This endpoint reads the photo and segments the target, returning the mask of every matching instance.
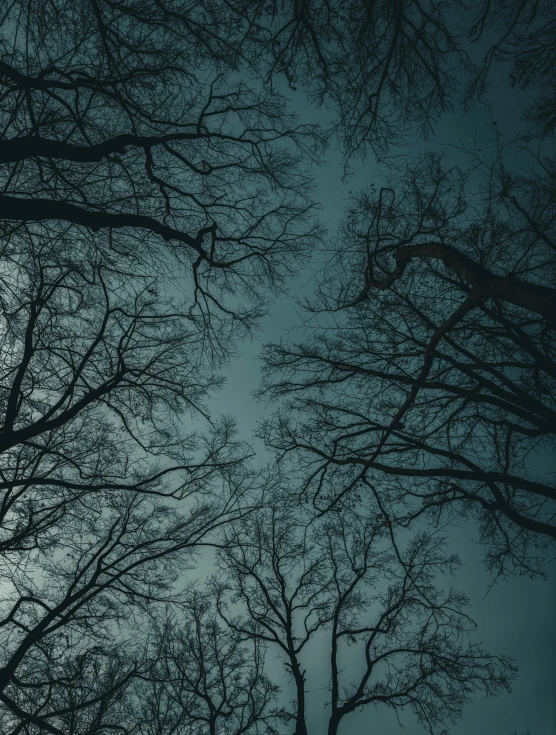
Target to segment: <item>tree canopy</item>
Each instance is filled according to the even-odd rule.
[[[470,172],[444,166],[441,156],[431,153],[394,172],[387,186],[363,191],[353,202],[335,240],[330,260],[309,311],[333,317],[305,343],[269,346],[266,353],[269,394],[292,397],[289,415],[280,415],[269,423],[265,434],[270,445],[295,454],[308,469],[302,493],[310,496],[319,512],[373,497],[384,511],[404,526],[424,513],[436,524],[448,514],[468,513],[478,519],[489,562],[499,573],[511,567],[533,575],[554,547],[555,490],[548,463],[554,448],[555,408],[554,404],[556,288],[544,284],[554,283],[556,202],[553,159],[502,146],[495,161],[476,157]],[[507,157],[521,153],[527,165],[517,174],[507,167]]]
[[[462,515],[474,520],[494,574],[542,575],[555,548],[555,489],[548,461],[554,446],[556,361],[554,85],[556,22],[549,0],[479,0],[468,5],[442,0],[267,0],[7,0],[0,9],[0,728],[7,735],[276,735],[309,733],[307,652],[324,642],[329,735],[337,735],[359,708],[409,712],[430,733],[443,733],[477,693],[492,695],[509,691],[517,670],[512,658],[479,643],[465,594],[444,583],[460,564],[449,548],[449,522]],[[272,311],[272,302],[310,262],[319,274],[301,300],[309,331],[306,341],[267,345],[261,394],[274,404],[261,430],[270,458],[213,407],[231,361]],[[419,156],[409,155],[408,140],[430,141],[439,120],[450,110],[488,104],[493,69],[523,91],[528,133],[509,143],[498,133],[489,154],[475,148],[453,165],[435,145]],[[336,148],[346,177],[356,159],[380,162],[382,183],[355,190],[340,226],[327,231],[318,200],[318,168]],[[299,98],[314,117],[294,109]]]

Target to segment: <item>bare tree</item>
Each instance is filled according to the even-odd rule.
[[[306,692],[305,673],[300,658],[301,653],[314,634],[325,626],[331,619],[331,607],[327,592],[332,580],[323,555],[312,553],[314,547],[306,550],[302,520],[297,522],[290,516],[282,514],[278,509],[272,509],[251,518],[234,531],[227,530],[230,552],[221,559],[225,577],[214,585],[219,613],[235,634],[274,645],[282,656],[295,685],[296,698],[295,711],[291,716],[295,723],[295,735],[307,735],[305,706]],[[247,607],[247,614],[242,617],[232,617],[228,609],[227,595],[235,603],[241,603]]]
[[[203,735],[242,735],[246,733],[274,733],[279,712],[273,704],[278,693],[278,687],[271,683],[264,671],[265,659],[264,646],[257,640],[246,643],[229,632],[218,620],[211,595],[194,588],[158,630],[155,642],[155,663],[143,677],[136,677],[134,696],[137,702],[139,731],[143,735],[167,735],[171,733]]]
[[[291,266],[312,226],[306,221],[312,203],[307,197],[310,186],[295,149],[298,144],[308,153],[316,130],[298,124],[287,111],[283,97],[236,80],[228,68],[220,69],[217,40],[212,51],[187,28],[187,14],[179,21],[179,3],[157,3],[153,13],[142,1],[126,4],[58,0],[54,3],[14,2],[5,10],[0,38],[1,74],[5,85],[0,113],[2,129],[2,172],[0,202],[4,235],[88,240],[105,252],[173,254],[173,271],[187,287],[187,308],[205,327],[225,341],[230,324],[248,326],[261,309],[259,287],[272,288]]]
[[[222,382],[218,371],[265,308],[265,299],[280,283],[317,231],[311,221],[310,185],[300,161],[318,139],[286,112],[283,99],[234,76],[239,56],[219,33],[202,14],[186,13],[179,3],[15,0],[0,8],[0,139],[0,341],[0,572],[2,582],[0,704],[5,732],[105,733],[114,728],[125,689],[146,663],[134,656],[133,626],[142,632],[149,608],[173,600],[181,577],[193,564],[196,549],[216,542],[221,525],[248,512],[254,479],[244,460],[251,451],[236,439],[232,420],[209,417],[204,401]],[[128,658],[117,659],[123,645]]]
[[[231,421],[210,421],[201,405],[207,391],[218,384],[212,353],[204,348],[206,334],[166,296],[142,259],[118,253],[112,258],[76,237],[71,253],[62,238],[44,239],[26,234],[6,240],[3,254],[2,333],[3,361],[0,381],[2,414],[0,571],[2,575],[0,634],[2,645],[1,699],[10,730],[91,733],[109,729],[113,708],[140,664],[130,659],[116,677],[113,654],[130,635],[120,628],[136,614],[140,626],[141,608],[173,596],[172,588],[191,563],[195,549],[211,541],[222,524],[247,512],[252,479],[244,461],[248,451],[235,438]],[[107,668],[105,676],[88,685],[92,670]]]
[[[386,188],[362,192],[347,215],[313,309],[335,319],[305,344],[268,347],[268,390],[274,395],[292,396],[290,416],[283,415],[267,426],[267,442],[281,451],[294,452],[306,469],[305,492],[311,494],[320,512],[374,498],[389,516],[404,525],[425,512],[435,523],[448,514],[470,514],[479,520],[482,540],[488,545],[488,563],[499,572],[509,567],[535,575],[556,538],[554,519],[556,493],[547,462],[554,445],[555,314],[554,259],[555,188],[554,161],[513,146],[501,149],[495,162],[477,159],[471,173],[443,168],[439,155],[429,155],[397,174]],[[512,153],[522,165],[520,174],[508,169],[504,158]],[[300,421],[291,420],[295,410]]]
[[[477,5],[470,31],[470,39],[475,43],[479,41],[482,35],[494,31],[497,37],[489,46],[467,89],[467,103],[471,103],[475,95],[484,95],[488,86],[488,73],[493,64],[502,62],[509,66],[509,80],[512,86],[538,94],[525,111],[525,117],[538,136],[553,133],[556,125],[556,98],[554,94],[554,69],[556,62],[556,16],[553,4],[544,0],[523,0],[519,2],[481,2]]]
[[[269,3],[167,0],[134,0],[128,3],[58,0],[48,5],[20,0],[11,4],[0,19],[6,29],[1,44],[0,72],[8,89],[6,110],[15,97],[26,121],[16,143],[5,141],[0,160],[19,161],[33,153],[59,159],[58,170],[66,169],[62,161],[101,163],[106,156],[129,153],[113,167],[142,171],[149,190],[165,189],[163,207],[173,207],[172,217],[177,217],[176,195],[181,179],[168,180],[155,170],[162,159],[176,171],[184,167],[200,174],[223,172],[222,160],[205,155],[209,121],[212,125],[212,144],[222,109],[246,111],[229,84],[209,99],[200,80],[211,69],[223,75],[240,70],[255,76],[264,88],[283,77],[294,90],[300,85],[313,101],[335,109],[333,129],[342,141],[348,156],[371,150],[382,152],[416,126],[427,135],[437,119],[459,99],[471,104],[488,86],[488,73],[493,63],[510,62],[512,83],[535,89],[550,75],[554,16],[549,0],[478,1],[469,5],[447,4],[438,0],[365,3],[361,0],[292,0]],[[550,129],[553,106],[545,90],[531,112],[545,130]],[[50,122],[57,116],[62,134],[55,142],[44,137],[44,113]],[[111,128],[98,116],[99,104],[114,113]],[[230,129],[221,131],[220,152],[237,136]],[[476,63],[470,61],[474,45],[485,46]],[[244,140],[247,147],[260,143],[255,135]],[[202,224],[188,231],[192,239],[202,231]],[[187,101],[181,93],[184,81],[188,90]]]
[[[477,644],[467,642],[466,638],[476,626],[465,610],[468,602],[463,594],[452,589],[445,593],[434,586],[438,575],[452,572],[459,564],[458,558],[445,554],[443,539],[422,532],[409,542],[403,551],[396,545],[384,544],[384,529],[371,526],[363,518],[340,516],[326,527],[321,544],[326,547],[328,562],[334,571],[334,604],[330,635],[330,704],[329,735],[336,735],[342,722],[354,711],[368,705],[384,705],[397,711],[411,710],[421,725],[431,733],[460,718],[464,706],[479,690],[493,696],[509,687],[516,669],[508,658],[492,656]]]
[[[134,640],[145,628],[149,607],[164,605],[176,599],[176,586],[194,560],[194,551],[204,545],[215,543],[214,532],[225,523],[242,515],[233,493],[226,498],[222,491],[211,501],[206,494],[174,509],[145,495],[114,491],[87,495],[81,502],[74,502],[58,531],[56,549],[47,554],[19,560],[11,571],[3,568],[4,583],[0,632],[2,640],[2,668],[0,682],[0,701],[21,722],[13,729],[18,733],[27,722],[53,733],[67,732],[68,722],[75,722],[73,733],[97,732],[90,722],[92,715],[77,711],[98,706],[100,695],[77,679],[79,670],[85,678],[90,674],[86,667],[78,668],[81,661],[95,660],[100,646],[110,653],[124,645],[132,650]],[[140,663],[134,663],[130,653],[129,672],[120,669],[103,696],[104,701],[141,668]],[[76,706],[59,707],[57,703],[66,696],[68,687],[72,695],[81,688],[86,692]],[[110,729],[107,722],[98,732]],[[76,679],[67,679],[73,670]]]
[[[140,649],[133,647],[127,650],[113,641],[110,646],[97,645],[87,649],[69,651],[69,647],[44,640],[41,646],[44,652],[48,649],[48,666],[36,658],[32,663],[26,659],[21,668],[22,677],[16,700],[8,699],[1,711],[0,718],[3,733],[35,735],[46,732],[70,735],[116,732],[129,733],[134,731],[136,721],[130,721],[127,716],[129,709],[125,698],[129,696],[130,686],[136,676],[145,675],[149,668],[149,663],[143,659]],[[33,666],[38,663],[40,668],[33,671]]]
[[[423,132],[429,132],[433,122],[450,107],[458,85],[456,70],[463,71],[467,58],[461,47],[457,23],[451,23],[445,4],[431,0],[424,3],[403,0],[395,3],[383,2],[303,0],[285,3],[273,2],[270,6],[245,3],[245,16],[259,33],[259,44],[267,54],[267,79],[282,73],[291,86],[300,85],[319,104],[332,105],[337,115],[333,124],[349,156],[364,152],[368,147],[381,153],[393,142],[401,139],[409,124],[418,124]]]
[[[302,658],[308,642],[327,647],[330,662],[329,735],[334,735],[353,711],[371,704],[401,710],[410,708],[430,733],[448,721],[455,721],[474,692],[483,690],[492,695],[509,687],[514,671],[509,659],[494,657],[464,638],[475,626],[464,610],[467,601],[462,594],[452,590],[445,594],[435,587],[435,576],[453,570],[458,561],[444,553],[441,540],[423,533],[407,544],[405,549],[390,544],[386,527],[376,518],[371,522],[359,516],[328,518],[308,534],[292,514],[274,509],[264,512],[242,524],[221,557],[224,579],[216,587],[220,614],[235,633],[249,639],[259,639],[278,649],[295,684],[296,698],[293,717],[296,735],[306,732],[306,690],[312,680]]]
[[[332,24],[296,5],[294,25],[268,6],[263,19],[241,4],[171,0],[12,0],[0,8],[0,232],[0,336],[3,358],[0,368],[0,643],[0,722],[9,735],[45,732],[100,735],[110,731],[132,732],[124,711],[138,678],[151,679],[154,663],[143,655],[140,640],[156,608],[177,602],[180,576],[191,568],[198,548],[223,543],[220,529],[252,512],[257,481],[245,461],[250,450],[236,439],[232,421],[213,419],[207,412],[205,398],[222,383],[219,370],[265,310],[267,299],[321,235],[312,218],[311,182],[303,163],[320,150],[322,139],[317,128],[298,124],[281,95],[267,83],[278,70],[313,85],[308,66],[317,53],[317,97],[340,100],[339,89],[346,91],[339,118],[351,150],[394,134],[400,121],[427,124],[446,107],[453,86],[443,64],[463,58],[438,6],[378,7],[374,17],[361,17],[361,5],[335,10]],[[259,648],[254,665],[239,691],[253,683],[250,700],[224,698],[225,727],[270,729],[265,713],[273,690],[263,675]],[[321,555],[296,593],[312,616],[303,633],[307,639],[331,621],[332,610],[321,589],[327,578]],[[304,641],[285,626],[286,651],[302,697],[302,674],[296,661]],[[374,57],[360,56],[354,77],[346,77],[339,62],[370,45]],[[217,668],[227,654],[240,666],[243,642],[212,651]],[[320,608],[304,593],[316,589]],[[225,675],[211,692],[222,691]]]

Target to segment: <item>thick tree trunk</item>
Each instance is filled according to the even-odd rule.
[[[305,719],[305,683],[304,676],[301,670],[296,666],[293,670],[293,674],[296,686],[297,702],[296,724],[295,728],[294,735],[308,735]]]
[[[337,735],[338,729],[340,722],[341,718],[335,713],[329,718],[328,731],[328,735]]]
[[[442,261],[447,268],[458,275],[470,285],[476,295],[485,298],[497,298],[538,314],[546,320],[549,327],[556,328],[556,289],[528,282],[510,275],[498,276],[454,247],[441,243],[432,242],[400,247],[392,253],[397,264],[394,270],[382,280],[369,279],[355,303],[362,302],[367,299],[371,290],[386,290],[403,275],[410,260],[415,259],[428,258]]]
[[[429,258],[441,260],[446,267],[456,273],[470,284],[481,296],[500,299],[541,315],[552,323],[556,320],[556,290],[548,287],[527,282],[510,275],[506,276],[496,275],[455,248],[444,244],[432,243],[398,248],[394,256],[399,266],[403,268],[406,262],[414,258]]]

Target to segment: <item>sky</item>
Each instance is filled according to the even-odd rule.
[[[512,656],[520,669],[511,694],[503,694],[494,700],[480,695],[464,710],[462,721],[449,729],[453,735],[554,735],[556,728],[556,571],[553,564],[545,581],[514,578],[492,584],[492,577],[483,569],[474,526],[468,522],[450,530],[450,548],[461,556],[465,563],[454,581],[455,587],[464,591],[471,600],[471,613],[478,625],[477,637],[491,652]],[[291,284],[288,293],[275,301],[263,327],[251,342],[246,343],[227,371],[227,384],[212,401],[216,411],[236,417],[241,436],[251,440],[258,422],[274,408],[255,401],[252,394],[259,384],[261,367],[260,350],[265,343],[289,338],[299,340],[306,332],[301,311],[296,304],[296,298],[312,295],[312,275],[318,267],[318,262],[309,263]],[[521,91],[509,88],[506,69],[498,67],[492,78],[488,97],[490,108],[478,104],[468,115],[457,109],[440,120],[431,139],[426,142],[416,136],[405,149],[410,157],[431,148],[445,147],[448,161],[465,166],[464,155],[453,146],[481,147],[486,154],[492,148],[494,137],[493,121],[506,143],[525,130],[521,115],[528,100]],[[322,206],[321,217],[333,233],[351,191],[355,192],[373,181],[380,181],[380,168],[372,156],[353,165],[353,174],[345,181],[341,152],[332,150],[315,170],[317,199]],[[308,671],[308,725],[311,735],[326,732],[327,713],[324,709],[327,661],[321,658],[326,648],[317,640],[308,648],[304,661]],[[340,729],[341,735],[364,733],[418,735],[424,731],[409,713],[401,718],[402,730],[393,712],[369,708],[347,717]],[[311,107],[301,93],[296,93],[292,103],[302,122],[322,121],[324,112]],[[276,661],[269,669],[288,697],[288,682]]]

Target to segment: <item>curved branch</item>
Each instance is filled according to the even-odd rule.
[[[365,301],[371,289],[386,290],[396,281],[402,277],[409,261],[413,259],[430,258],[442,261],[445,266],[468,283],[478,295],[484,298],[497,298],[538,314],[548,321],[549,326],[556,327],[556,289],[530,283],[510,275],[498,276],[454,247],[439,243],[431,242],[400,247],[393,252],[393,256],[396,261],[396,267],[382,280],[368,279],[358,299],[349,306]]]
[[[0,700],[24,723],[31,723],[40,729],[53,734],[54,735],[63,735],[63,731],[52,725],[42,718],[30,712],[26,712],[19,707],[17,703],[3,693],[0,693]]]

